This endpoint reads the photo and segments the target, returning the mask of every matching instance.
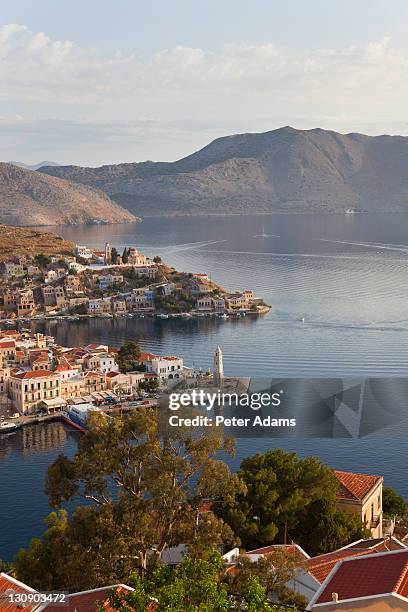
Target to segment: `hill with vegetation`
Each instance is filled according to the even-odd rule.
[[[62,254],[72,254],[75,246],[72,242],[66,240],[60,236],[50,232],[45,232],[19,227],[13,227],[4,225],[0,225],[0,261],[6,261],[16,256],[45,254],[47,256]]]

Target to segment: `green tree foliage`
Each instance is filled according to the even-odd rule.
[[[275,542],[280,543],[294,541],[303,546],[309,554],[331,550],[328,543],[335,547],[348,543],[352,537],[365,532],[356,530],[356,521],[353,517],[344,513],[333,514],[336,510],[336,495],[338,484],[332,470],[315,457],[298,458],[295,453],[286,453],[281,449],[277,449],[245,459],[241,464],[239,475],[246,484],[248,494],[240,496],[229,506],[218,506],[217,510],[248,550]],[[315,534],[316,508],[320,511],[319,520],[332,526],[331,537],[321,542]],[[338,532],[334,532],[334,520],[342,518]],[[322,529],[319,537],[325,537]]]
[[[43,255],[45,254],[40,253],[35,256],[35,260],[40,267],[45,267],[51,263],[51,261],[50,257]]]
[[[316,555],[335,550],[348,543],[364,538],[370,537],[370,531],[362,525],[361,521],[357,515],[338,510],[332,500],[320,498],[312,502],[309,506],[307,511],[300,518],[297,533],[299,540],[310,555]]]
[[[12,572],[13,567],[11,563],[5,561],[0,558],[0,572],[8,573]]]
[[[147,392],[152,392],[158,389],[159,385],[159,383],[157,379],[153,378],[151,379],[146,379],[139,384],[139,388]]]
[[[112,264],[116,264],[118,259],[119,254],[118,253],[117,249],[114,247],[112,247],[111,252],[111,258]]]
[[[162,258],[161,257],[156,255],[155,257],[154,255],[153,262],[158,264],[162,262]]]
[[[127,264],[129,260],[129,249],[125,247],[123,251],[122,258],[122,262],[125,264]]]
[[[295,579],[296,570],[301,569],[306,569],[306,565],[304,559],[299,555],[293,554],[284,549],[278,549],[271,553],[260,558],[256,561],[252,560],[247,556],[240,556],[237,561],[236,565],[237,571],[233,573],[227,574],[225,578],[228,584],[229,592],[243,596],[250,586],[254,576],[271,600],[294,606],[306,607],[307,603],[306,599],[302,596],[290,590],[287,585],[291,583]]]
[[[179,567],[162,566],[156,569],[151,576],[143,579],[137,574],[133,574],[129,581],[134,590],[132,593],[112,592],[109,599],[112,606],[120,612],[145,612],[149,604],[155,601],[157,612],[227,612],[235,610],[244,610],[252,612],[271,612],[277,608],[268,602],[266,591],[254,574],[246,582],[241,594],[232,593],[229,588],[228,583],[224,582],[223,568],[223,560],[217,552],[210,552],[204,559],[192,559],[187,556]]]
[[[81,438],[77,453],[73,460],[61,455],[48,470],[46,489],[51,505],[57,508],[71,500],[84,500],[87,504],[76,509],[71,519],[62,512],[51,515],[47,522],[47,529],[43,537],[32,541],[27,551],[20,551],[16,559],[16,570],[19,578],[39,590],[65,589],[77,591],[126,580],[132,571],[137,570],[142,576],[156,567],[165,548],[187,542],[193,558],[226,543],[233,543],[233,535],[229,527],[212,513],[200,513],[199,509],[207,497],[231,503],[237,492],[243,492],[245,486],[236,475],[232,475],[224,462],[214,459],[218,452],[232,452],[231,442],[212,431],[200,438],[194,437],[190,429],[172,428],[169,434],[159,432],[158,413],[147,410],[125,419],[107,419],[95,414],[89,432]]]
[[[407,511],[407,501],[395,491],[395,489],[391,487],[384,487],[383,492],[383,511],[386,516],[391,517],[397,516],[401,517],[404,516]]]
[[[139,358],[141,353],[139,344],[135,341],[131,341],[126,344],[122,346],[119,350],[117,357],[117,362],[119,366],[120,371],[123,373],[134,370],[139,366]]]

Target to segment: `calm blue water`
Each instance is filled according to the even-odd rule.
[[[229,289],[252,288],[274,307],[265,318],[219,321],[204,319],[189,321],[167,320],[94,320],[76,324],[47,324],[46,329],[63,344],[74,345],[96,340],[119,344],[133,337],[151,351],[182,355],[187,363],[207,368],[212,362],[212,354],[217,344],[223,346],[226,374],[260,377],[271,376],[319,377],[332,376],[408,376],[408,214],[376,215],[290,215],[196,218],[150,219],[135,225],[58,228],[60,233],[78,243],[102,247],[107,240],[119,249],[134,243],[149,255],[157,254],[179,270],[211,273],[213,279]],[[61,450],[69,454],[75,451],[75,435],[65,431],[56,443],[45,448],[33,446],[30,455],[24,449],[21,432],[0,443],[0,557],[7,558],[42,530],[42,518],[50,511],[42,491],[46,467]],[[408,497],[408,480],[405,469],[408,446],[406,439],[344,440],[292,440],[279,440],[279,445],[303,455],[314,454],[336,468],[383,474],[387,482]],[[237,441],[237,458],[231,463],[235,468],[244,456],[269,448],[274,442],[264,439]],[[47,437],[40,427],[37,435]]]

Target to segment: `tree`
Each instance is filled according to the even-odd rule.
[[[162,262],[162,258],[160,256],[156,255],[155,257],[154,255],[153,262],[158,264]]]
[[[111,252],[111,260],[112,264],[116,264],[118,259],[119,254],[118,253],[117,249],[114,247],[112,247]]]
[[[12,564],[3,560],[0,557],[0,573],[2,572],[7,573],[11,572],[13,568]]]
[[[125,264],[127,264],[129,259],[129,249],[128,249],[125,247],[123,251],[122,258],[122,262]]]
[[[338,510],[335,505],[329,500],[320,498],[312,502],[305,513],[300,518],[297,532],[298,538],[307,552],[312,556],[335,550],[353,541],[370,537],[370,532],[361,522],[358,516],[353,514]]]
[[[180,566],[162,566],[155,570],[150,578],[141,579],[139,575],[133,574],[128,582],[135,589],[131,593],[112,591],[109,597],[109,602],[114,609],[120,612],[144,612],[150,603],[156,602],[158,612],[227,612],[235,610],[245,610],[253,612],[271,612],[274,608],[269,604],[266,592],[254,574],[247,582],[240,596],[230,592],[228,585],[224,580],[224,566],[222,558],[219,553],[212,551],[204,558],[196,560],[186,557]]]
[[[70,309],[71,312],[75,314],[82,315],[83,315],[87,314],[88,310],[88,307],[86,303],[80,303],[82,304],[77,304]]]
[[[42,253],[35,255],[35,260],[38,264],[41,267],[45,267],[51,263],[51,259],[47,256]]]
[[[62,512],[54,513],[47,522],[47,530],[42,538],[33,540],[28,550],[20,552],[16,560],[17,577],[40,590],[58,589],[76,591],[125,580],[133,570],[144,577],[158,565],[162,552],[168,547],[186,544],[193,559],[216,547],[235,541],[231,529],[211,512],[199,513],[207,497],[231,502],[236,493],[243,491],[243,484],[236,475],[231,474],[226,464],[214,458],[218,452],[232,452],[231,442],[212,430],[200,437],[194,437],[191,428],[159,428],[159,412],[145,410],[125,419],[117,418],[108,419],[94,414],[89,432],[81,438],[77,453],[72,460],[62,455],[48,469],[46,489],[51,505],[57,508],[72,500],[83,500],[87,505],[79,506],[69,518]]]
[[[328,503],[319,505],[321,512],[333,513],[336,509],[336,495],[338,488],[338,483],[332,470],[315,457],[298,458],[295,453],[287,453],[281,449],[275,449],[243,460],[238,473],[247,486],[247,494],[237,497],[231,506],[220,505],[215,508],[219,515],[226,521],[248,549],[278,542],[282,543],[294,541],[304,546],[310,555],[313,551],[306,548],[307,543],[322,552],[326,550],[326,545],[315,538],[315,519],[313,512],[320,500]],[[348,543],[350,537],[356,533],[355,518],[341,513],[336,518],[342,517],[342,526],[337,539],[333,537],[331,541],[340,545]]]
[[[408,505],[406,500],[396,492],[394,488],[390,487],[384,487],[383,492],[383,511],[385,515],[389,517],[393,517],[397,516],[402,517],[406,513]]]
[[[231,574],[226,574],[226,580],[229,586],[229,591],[236,594],[243,595],[247,590],[255,577],[261,586],[272,600],[291,605],[297,605],[305,608],[307,604],[306,598],[290,590],[287,585],[294,581],[297,569],[302,569],[306,570],[306,564],[303,558],[284,549],[276,549],[276,550],[262,557],[255,561],[244,555],[239,557],[236,564],[236,571]]]
[[[147,392],[152,392],[158,389],[159,385],[159,381],[155,378],[151,378],[153,379],[146,379],[139,384],[139,388]]]
[[[117,362],[119,366],[120,371],[123,373],[136,369],[139,365],[139,358],[141,353],[139,344],[135,341],[131,341],[126,344],[122,346],[119,350],[117,357]]]

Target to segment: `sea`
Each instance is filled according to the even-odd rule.
[[[182,356],[186,364],[205,369],[212,366],[213,354],[218,344],[223,349],[225,375],[258,378],[408,377],[408,214],[284,214],[278,215],[148,218],[137,224],[59,227],[52,229],[77,243],[102,249],[107,241],[121,251],[125,246],[134,245],[149,256],[159,255],[165,262],[179,270],[209,274],[213,280],[229,290],[251,289],[273,307],[267,316],[223,319],[204,318],[184,319],[94,319],[78,322],[51,321],[33,324],[33,328],[55,336],[59,343],[69,346],[100,342],[118,346],[128,340],[137,340],[144,350]],[[0,558],[8,559],[43,531],[43,520],[50,510],[44,492],[44,479],[48,466],[60,452],[73,456],[79,435],[58,423],[34,426],[0,439]],[[232,469],[237,469],[243,457],[278,446],[297,452],[301,456],[316,455],[334,468],[383,475],[386,483],[408,497],[407,455],[408,440],[401,438],[332,439],[238,439],[236,455],[230,462]]]

